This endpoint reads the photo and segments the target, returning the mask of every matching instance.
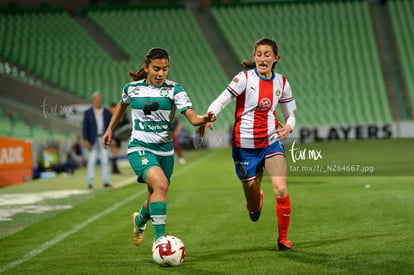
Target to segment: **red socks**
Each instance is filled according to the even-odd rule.
[[[290,222],[290,216],[291,212],[290,199],[289,195],[283,198],[276,198],[276,214],[278,221],[278,232],[279,236],[278,238],[278,242],[282,240],[287,240],[288,230]]]

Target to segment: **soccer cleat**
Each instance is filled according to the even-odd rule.
[[[262,208],[264,201],[264,194],[263,190],[260,190],[260,206],[259,210],[255,212],[250,212],[249,210],[249,216],[252,221],[255,222],[260,218]],[[246,207],[247,209],[247,205],[246,203]]]
[[[140,246],[142,243],[144,239],[144,233],[146,226],[145,224],[143,228],[141,228],[137,227],[135,221],[136,217],[140,215],[140,213],[138,212],[134,212],[132,216],[134,228],[133,229],[133,242],[136,246]]]
[[[256,212],[249,212],[249,216],[252,221],[255,222],[260,218],[261,212],[261,208]]]
[[[292,242],[288,240],[282,240],[278,241],[278,247],[280,251],[290,251],[292,250],[291,245],[292,247]]]

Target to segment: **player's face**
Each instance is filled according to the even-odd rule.
[[[168,75],[169,65],[169,60],[167,59],[153,59],[148,65],[144,64],[144,69],[147,74],[146,82],[151,85],[156,86],[161,86],[164,82],[166,79]]]
[[[278,61],[279,57],[279,56],[274,54],[272,46],[268,45],[258,45],[256,49],[254,54],[254,58],[257,70],[260,75],[266,78],[270,78],[272,75],[272,67],[274,63]]]

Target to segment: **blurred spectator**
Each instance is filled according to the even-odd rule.
[[[70,168],[74,171],[76,169],[87,166],[86,165],[86,159],[83,153],[83,151],[81,141],[81,136],[78,136],[74,144],[72,145],[68,154],[68,164]]]
[[[99,92],[95,92],[92,96],[92,107],[85,111],[83,121],[83,136],[85,148],[87,148],[89,152],[87,164],[87,183],[89,189],[93,188],[93,183],[97,153],[99,153],[102,172],[102,183],[105,188],[109,188],[113,186],[109,183],[108,164],[108,152],[101,146],[103,133],[108,126],[111,118],[111,115],[108,109],[102,107],[102,98]]]

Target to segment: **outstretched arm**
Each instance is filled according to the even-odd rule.
[[[233,97],[231,93],[226,89],[212,102],[208,108],[209,113],[210,111],[217,115],[230,103]]]
[[[212,112],[214,115],[218,116],[219,113],[230,103],[233,98],[233,95],[226,89],[212,102],[208,108],[208,112]],[[198,134],[202,137],[204,137],[206,132],[206,129],[209,128],[213,131],[214,127],[213,123],[210,122],[200,126],[197,130]]]
[[[207,113],[203,115],[199,115],[192,109],[186,109],[188,110],[184,111],[184,115],[189,122],[194,126],[199,126],[209,122],[212,122],[216,120],[216,115],[211,112],[207,112]]]

